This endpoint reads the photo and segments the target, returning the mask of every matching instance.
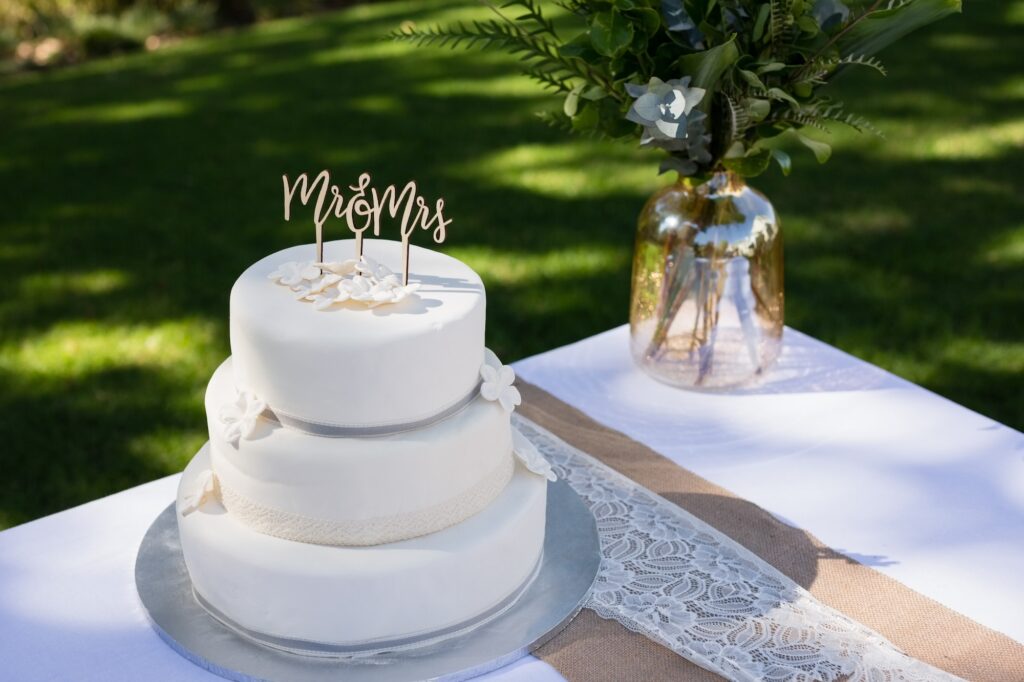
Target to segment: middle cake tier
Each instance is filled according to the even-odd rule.
[[[282,538],[316,544],[362,546],[393,542],[442,530],[476,514],[497,498],[512,477],[514,468],[510,415],[497,403],[478,398],[449,418],[416,430],[364,438],[334,438],[310,435],[261,416],[247,437],[231,438],[221,417],[223,408],[235,403],[238,395],[229,358],[214,373],[206,394],[212,468],[217,477],[225,507],[237,519],[257,531]]]

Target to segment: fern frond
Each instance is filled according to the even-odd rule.
[[[543,15],[540,5],[534,0],[508,0],[499,6],[503,9],[517,7],[523,9],[523,14],[517,16],[514,20],[521,23],[530,22],[535,25],[534,33],[542,33],[547,34],[554,38],[559,39],[552,21]]]
[[[863,54],[861,55],[848,55],[839,59],[830,60],[831,64],[838,67],[846,65],[861,66],[867,67],[875,70],[883,76],[887,76],[887,71],[881,62],[877,58]]]
[[[791,41],[793,20],[790,12],[791,6],[791,0],[770,0],[770,18],[769,22],[770,34],[770,41],[772,53],[777,56],[783,54],[783,49],[786,43]]]
[[[613,139],[597,129],[586,131],[582,131],[573,126],[571,119],[563,114],[550,111],[539,111],[534,114],[548,126],[561,132],[566,132],[583,138],[597,140],[609,140]]]
[[[410,26],[405,26],[390,33],[389,37],[393,40],[411,42],[418,46],[448,47],[454,49],[461,47],[467,49],[476,47],[482,49],[515,47],[520,41],[520,34],[504,24],[493,20],[475,21],[469,26],[460,21],[448,26],[431,26],[425,29],[420,29]]]
[[[535,113],[535,116],[551,128],[564,132],[576,132],[572,125],[571,119],[563,114],[559,114],[551,111],[539,111]]]
[[[819,56],[813,58],[802,66],[796,73],[790,81],[796,84],[806,83],[814,86],[822,85],[826,83],[826,78],[832,70],[833,60]]]
[[[573,88],[573,84],[570,78],[560,76],[551,71],[538,68],[526,67],[521,70],[526,76],[541,84],[543,88],[561,92],[570,92]]]
[[[609,95],[620,101],[624,101],[624,95],[614,85],[612,77],[604,71],[580,59],[562,55],[553,39],[541,33],[527,31],[514,20],[505,16],[495,5],[489,5],[499,18],[485,21],[475,21],[470,24],[459,22],[447,27],[433,26],[421,30],[409,25],[391,32],[388,36],[394,40],[410,42],[422,47],[429,45],[452,48],[500,49],[519,57],[524,72],[529,76],[559,89],[563,89],[562,82],[570,78],[579,78],[587,82],[601,86]]]
[[[840,102],[834,102],[823,99],[789,112],[784,112],[779,116],[778,121],[786,122],[813,127],[822,131],[829,132],[827,124],[831,122],[844,125],[862,133],[870,133],[884,138],[884,134],[865,118],[845,111],[844,105]]]
[[[722,98],[723,106],[722,111],[725,125],[728,132],[728,138],[722,146],[727,149],[735,140],[740,139],[743,134],[751,127],[752,123],[746,110],[742,107],[728,94],[722,93]]]

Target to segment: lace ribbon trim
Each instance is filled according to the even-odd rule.
[[[473,487],[446,501],[414,512],[361,520],[336,521],[313,518],[268,507],[245,497],[220,481],[220,494],[222,503],[228,512],[257,532],[289,540],[311,544],[346,546],[370,546],[399,541],[433,533],[457,524],[481,511],[497,498],[512,478],[515,466],[514,456],[509,452],[495,468]]]
[[[602,617],[614,621],[659,643],[687,659],[730,680],[745,682],[900,682],[951,681],[959,678],[906,655],[881,635],[825,605],[765,561],[713,527],[517,414],[512,422],[582,498],[596,518],[602,553],[601,566],[586,606]]]
[[[349,644],[332,644],[314,641],[279,637],[250,629],[234,621],[210,603],[193,587],[193,593],[198,603],[213,617],[242,636],[264,645],[298,655],[327,658],[354,659],[384,656],[401,652],[405,650],[430,646],[454,638],[483,626],[499,617],[515,605],[532,584],[538,575],[543,562],[542,553],[528,577],[513,593],[483,613],[463,622],[435,631],[389,640],[371,640]],[[384,663],[379,658],[372,663]]]

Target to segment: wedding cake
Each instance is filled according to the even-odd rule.
[[[185,469],[175,503],[182,549],[197,600],[217,618],[263,643],[296,652],[327,655],[393,649],[458,633],[503,612],[529,584],[539,565],[544,539],[547,481],[554,478],[549,466],[511,424],[511,412],[519,402],[512,372],[484,347],[486,293],[478,275],[465,264],[444,254],[421,248],[392,241],[367,238],[358,259],[355,239],[325,243],[319,264],[315,245],[298,246],[270,255],[248,268],[237,280],[230,294],[230,357],[214,372],[205,397],[210,439]],[[394,273],[410,261],[415,265],[407,284]]]

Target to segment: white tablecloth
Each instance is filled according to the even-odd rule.
[[[759,388],[732,394],[698,394],[671,389],[641,375],[628,359],[626,328],[622,328],[516,363],[520,375],[614,429],[618,429],[695,472],[776,514],[779,518],[982,623],[1024,642],[1024,435],[791,330],[787,331],[785,354],[768,381]],[[217,680],[172,652],[150,629],[134,592],[133,571],[135,552],[152,519],[174,498],[175,475],[0,533],[0,678],[16,680]],[[504,681],[560,679],[553,669],[529,657],[488,677]]]

